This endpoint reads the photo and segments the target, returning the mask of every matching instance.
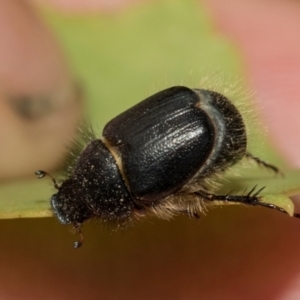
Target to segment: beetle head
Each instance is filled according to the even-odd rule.
[[[71,179],[66,179],[58,189],[58,192],[52,196],[50,201],[51,203],[52,209],[55,215],[62,224],[79,224],[91,217],[91,213],[80,199],[80,195],[78,195],[74,181]]]

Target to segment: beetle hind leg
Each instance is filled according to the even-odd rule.
[[[261,159],[257,157],[252,155],[251,153],[247,152],[246,151],[245,156],[246,158],[251,159],[256,162],[259,166],[263,166],[264,167],[267,169],[271,170],[276,174],[280,174],[278,175],[284,176],[284,173],[277,167],[273,165],[268,163]]]
[[[240,195],[233,195],[229,194],[225,195],[218,195],[210,193],[203,191],[198,191],[194,193],[208,201],[224,201],[224,203],[229,202],[237,203],[255,206],[260,206],[272,209],[274,209],[280,212],[287,214],[287,211],[280,207],[276,205],[269,203],[263,202],[259,196],[260,192],[266,187],[264,187],[256,191],[256,186],[253,188],[245,196],[244,194]],[[298,213],[294,213],[293,217],[300,218],[300,214]]]

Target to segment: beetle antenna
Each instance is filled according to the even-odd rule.
[[[59,188],[59,186],[55,178],[49,173],[41,170],[37,170],[35,173],[35,175],[39,178],[37,179],[45,178],[43,177],[47,176],[51,179],[53,183],[55,188],[58,190]]]
[[[75,249],[77,249],[81,247],[84,241],[83,232],[82,234],[81,225],[80,223],[74,223],[73,225],[75,230],[76,230],[79,236],[79,241],[74,242],[73,247]]]

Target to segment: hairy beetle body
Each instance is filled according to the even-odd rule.
[[[278,169],[246,153],[247,140],[245,127],[241,114],[225,96],[212,91],[177,86],[162,91],[148,98],[114,118],[104,127],[102,139],[92,138],[76,160],[66,180],[60,185],[53,179],[58,192],[52,196],[51,203],[54,213],[62,224],[73,224],[80,232],[80,224],[90,218],[99,218],[105,223],[122,226],[151,211],[160,217],[168,217],[174,214],[183,213],[197,216],[201,202],[214,200],[240,202],[253,205],[261,205],[257,194],[244,196],[218,195],[210,194],[205,185],[205,179],[225,170],[246,156],[276,171]],[[37,171],[39,177],[46,176],[47,172]],[[282,211],[279,207],[267,206]],[[80,246],[81,242],[77,242],[76,247]]]

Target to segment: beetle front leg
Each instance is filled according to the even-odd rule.
[[[261,201],[261,197],[258,196],[260,192],[264,189],[264,187],[260,189],[254,193],[256,186],[246,195],[229,195],[231,194],[223,195],[219,195],[213,194],[203,191],[198,191],[194,193],[199,196],[200,196],[204,199],[210,201],[224,201],[224,203],[229,202],[231,202],[243,204],[255,206],[260,206],[272,209],[274,209],[283,213],[287,214],[286,210],[280,207],[270,203],[263,202]],[[294,213],[293,217],[300,218],[300,214],[298,213]]]

